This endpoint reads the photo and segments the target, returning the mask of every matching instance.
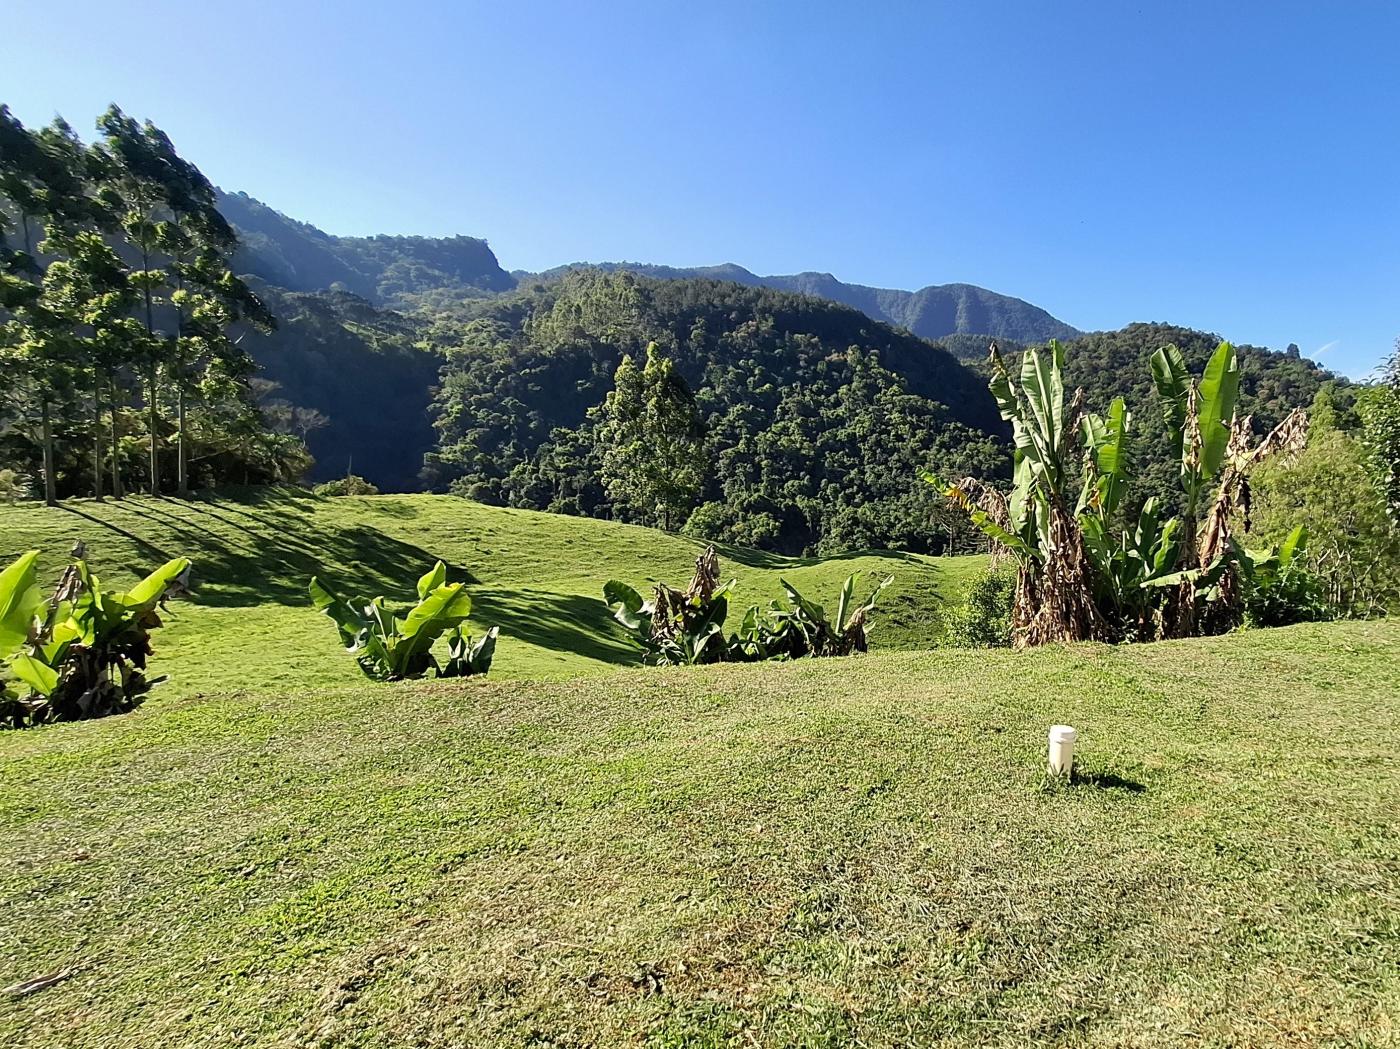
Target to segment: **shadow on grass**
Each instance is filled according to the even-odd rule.
[[[639,663],[639,651],[624,638],[602,599],[532,590],[504,591],[483,589],[472,591],[473,606],[472,617],[475,622],[500,627],[503,634],[555,651],[565,651],[603,662],[616,664]]]
[[[722,557],[748,567],[762,569],[802,568],[831,562],[846,561],[862,558],[875,558],[896,562],[907,562],[915,560],[915,556],[903,551],[876,549],[862,549],[821,557],[803,557],[786,555],[760,550],[718,543],[714,543],[716,550]],[[707,544],[701,541],[696,541],[697,550],[702,550]]]
[[[369,525],[332,525],[316,521],[302,504],[315,498],[275,497],[259,500],[268,507],[254,512],[222,502],[215,507],[202,500],[153,499],[127,500],[119,504],[121,511],[144,519],[161,532],[161,546],[121,526],[72,507],[63,509],[129,540],[147,562],[125,566],[138,577],[173,556],[187,556],[195,563],[196,601],[200,604],[225,607],[263,604],[308,605],[307,585],[312,574],[324,576],[328,585],[348,597],[370,597],[380,593],[395,601],[412,599],[414,583],[439,557],[420,547],[388,536]],[[471,583],[478,581],[464,567],[448,563],[448,578]]]
[[[70,513],[91,523],[121,536],[129,541],[154,562],[146,565],[124,566],[139,576],[143,576],[162,563],[170,560],[177,556],[157,546],[146,539],[115,524],[92,515],[65,503],[60,503],[58,508],[65,512]],[[96,572],[100,565],[93,568]]]
[[[1080,770],[1076,768],[1073,777],[1074,784],[1105,790],[1118,790],[1134,794],[1146,793],[1147,789],[1145,785],[1137,781],[1124,778],[1110,771],[1088,770]]]

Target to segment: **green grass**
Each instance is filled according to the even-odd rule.
[[[488,506],[443,496],[320,497],[285,488],[211,500],[129,498],[120,502],[75,501],[58,509],[32,505],[0,508],[0,562],[36,546],[44,551],[43,569],[54,577],[76,538],[85,540],[94,569],[109,584],[127,583],[171,557],[189,556],[195,561],[199,591],[193,603],[176,603],[166,627],[154,635],[155,668],[172,678],[155,696],[177,697],[201,692],[351,685],[362,679],[355,663],[341,648],[333,624],[311,608],[306,583],[315,572],[347,596],[412,598],[415,580],[439,558],[448,563],[452,579],[468,579],[474,603],[473,630],[497,624],[503,633],[491,674],[504,678],[564,678],[599,672],[637,661],[637,653],[600,599],[603,583],[615,576],[641,588],[656,579],[684,586],[703,544],[644,528]],[[883,551],[822,560],[790,558],[729,547],[721,550],[724,575],[738,577],[740,606],[781,597],[780,576],[814,600],[831,603],[847,573],[864,572],[862,588],[892,574],[896,583],[882,594],[871,635],[875,647],[926,647],[941,629],[939,610],[946,598],[958,596],[985,560],[977,557],[936,559]]]
[[[156,637],[157,662],[174,680],[131,715],[0,734],[0,987],[60,971],[67,978],[27,998],[0,996],[0,1046],[1023,1046],[1399,1046],[1400,1030],[1400,623],[1317,625],[1147,646],[1050,648],[1030,653],[912,650],[936,637],[940,604],[965,586],[981,562],[875,554],[813,562],[725,550],[745,602],[776,597],[779,574],[828,601],[849,570],[896,574],[873,635],[886,649],[850,659],[700,668],[618,668],[633,655],[596,597],[605,578],[684,580],[698,545],[651,531],[423,496],[327,500],[284,491],[204,502],[134,499],[119,505],[0,509],[0,555],[42,546],[50,574],[77,536],[110,582],[128,581],[169,555],[192,555],[202,571],[200,591]],[[366,684],[303,594],[312,570],[350,589],[409,597],[412,580],[438,556],[471,580],[481,622],[503,626],[497,666],[486,680]],[[1068,787],[1043,783],[1045,731],[1055,721],[1081,729],[1081,775]]]
[[[617,672],[604,678],[532,683],[497,680],[249,693],[153,702],[127,716],[0,735],[0,865],[6,872],[0,918],[5,982],[72,968],[72,978],[25,999],[0,1001],[0,1044],[31,1046],[767,1045],[1384,1046],[1400,1038],[1400,624],[1350,623],[1253,632],[1193,642],[1009,652],[893,652],[842,661]],[[1057,720],[1081,729],[1082,778],[1075,786],[1041,787],[1045,726]]]

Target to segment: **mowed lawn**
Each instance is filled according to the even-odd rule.
[[[472,630],[499,625],[502,634],[492,674],[501,678],[565,678],[606,671],[637,661],[638,655],[600,597],[606,580],[619,577],[644,591],[658,580],[684,587],[704,544],[647,528],[482,505],[453,497],[432,495],[322,498],[289,487],[186,500],[135,497],[116,502],[72,501],[57,509],[34,505],[0,507],[0,564],[28,549],[41,548],[45,574],[55,579],[75,539],[85,540],[91,565],[107,585],[126,585],[170,558],[188,555],[195,563],[197,591],[192,601],[174,603],[166,627],[154,636],[159,668],[171,676],[157,697],[184,696],[202,692],[353,685],[362,679],[354,661],[342,650],[334,625],[311,607],[306,585],[314,572],[344,595],[410,601],[416,579],[440,558],[448,564],[451,580],[467,580],[474,602]],[[861,572],[860,594],[891,574],[896,582],[882,594],[871,637],[874,647],[926,647],[942,633],[942,611],[985,564],[985,557],[931,558],[886,551],[807,560],[728,547],[720,549],[723,577],[739,579],[737,621],[747,603],[764,605],[782,595],[780,579],[786,578],[813,600],[833,606],[842,581],[852,572]]]
[[[0,1044],[8,1046],[1140,1046],[1393,1046],[1400,1032],[1400,623],[1321,624],[1189,642],[1015,652],[882,652],[847,660],[669,670],[632,669],[562,682],[484,680],[375,687],[305,687],[155,700],[124,717],[0,734],[0,942],[4,984],[58,972],[69,978],[26,998],[0,998]],[[1081,729],[1082,777],[1071,787],[1042,785],[1045,728],[1061,720]]]

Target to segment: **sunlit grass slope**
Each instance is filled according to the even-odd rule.
[[[172,676],[154,700],[197,692],[355,684],[360,672],[341,648],[333,624],[312,610],[305,586],[314,572],[347,595],[411,598],[414,580],[438,558],[448,562],[452,579],[468,579],[474,602],[473,629],[500,625],[502,637],[492,675],[509,678],[573,677],[637,659],[601,599],[602,584],[619,577],[640,588],[656,579],[684,586],[701,544],[646,528],[487,506],[445,496],[384,496],[329,499],[287,489],[191,500],[134,498],[100,504],[80,500],[55,510],[39,506],[0,507],[0,556],[8,558],[34,546],[44,550],[46,571],[53,575],[76,538],[87,542],[89,559],[106,582],[124,583],[173,556],[189,556],[195,561],[198,585],[193,603],[177,603],[167,626],[155,636],[158,669]],[[862,587],[891,574],[896,583],[882,595],[871,638],[876,647],[924,647],[939,633],[943,599],[957,594],[982,563],[980,558],[933,559],[887,552],[820,560],[792,559],[739,548],[722,550],[722,568],[740,581],[739,603],[766,603],[781,594],[779,579],[785,577],[818,602],[832,602],[847,573],[864,572]]]
[[[635,669],[569,682],[487,680],[162,699],[123,717],[0,734],[0,983],[59,973],[69,978],[27,998],[0,998],[0,1044],[8,1046],[328,1046],[1394,1046],[1400,1033],[1400,623],[1348,623],[1252,632],[1190,642],[1012,652],[886,652],[853,659],[687,669]],[[586,568],[559,529],[525,546],[525,516],[407,501],[316,509],[398,554],[407,525],[423,529],[413,547],[448,553],[490,546],[471,566],[487,587],[504,566],[540,561],[535,594],[584,593],[595,571],[653,551],[683,565],[683,550],[639,532],[637,550],[599,541]],[[1060,720],[1080,728],[1083,779],[1069,789],[1040,789],[1046,725]],[[283,528],[255,513],[249,530],[306,536],[289,505]],[[220,613],[247,615],[231,564]],[[238,663],[278,656],[272,639]]]

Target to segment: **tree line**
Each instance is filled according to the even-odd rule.
[[[298,479],[310,464],[303,441],[293,430],[295,411],[264,416],[249,385],[257,366],[239,342],[247,330],[271,331],[277,323],[262,301],[229,266],[238,236],[215,206],[215,188],[154,123],[137,121],[113,104],[96,122],[97,140],[86,144],[63,118],[33,130],[0,105],[0,359],[6,375],[1,404],[0,449],[12,489],[37,472],[47,503],[70,494],[119,497],[138,485],[153,495],[211,484]]]

